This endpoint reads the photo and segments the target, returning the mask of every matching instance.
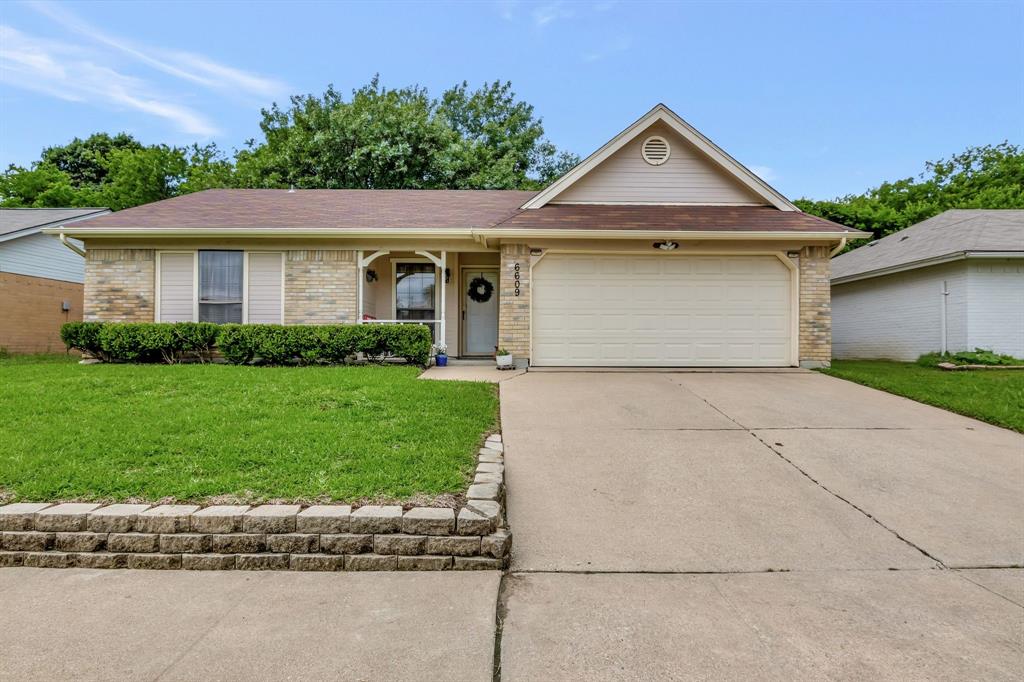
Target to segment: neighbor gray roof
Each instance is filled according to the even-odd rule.
[[[1024,210],[1006,210],[956,209],[947,211],[910,227],[855,249],[831,260],[832,282],[887,274],[894,269],[907,269],[929,265],[936,261],[978,253],[1019,252],[1024,256]]]
[[[37,232],[43,228],[49,226],[82,219],[89,216],[98,216],[110,211],[106,208],[0,208],[0,240],[12,239]]]

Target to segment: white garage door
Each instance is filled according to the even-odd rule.
[[[534,267],[532,295],[533,321],[533,364],[540,366],[786,366],[790,364],[791,325],[790,300],[790,270],[775,256],[691,256],[668,254],[645,256],[548,254]]]

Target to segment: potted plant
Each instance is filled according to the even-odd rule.
[[[498,370],[507,369],[512,369],[514,366],[513,356],[510,350],[502,348],[498,348],[496,352],[496,361]]]
[[[438,367],[445,367],[448,363],[448,357],[446,351],[446,345],[442,343],[434,345],[435,362]]]

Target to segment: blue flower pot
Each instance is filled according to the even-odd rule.
[[[448,356],[443,354],[438,354],[435,358],[437,366],[442,367],[447,366],[448,362]]]

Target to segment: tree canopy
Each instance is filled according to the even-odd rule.
[[[1024,208],[1024,151],[1018,146],[1005,141],[999,144],[972,147],[947,159],[926,163],[924,172],[918,176],[884,183],[862,194],[846,196],[827,201],[796,200],[796,205],[805,211],[854,228],[872,232],[877,239],[915,224],[949,209],[960,208],[1005,209]]]
[[[531,105],[517,99],[509,83],[496,81],[471,92],[466,82],[446,90],[439,99],[431,99],[426,90],[415,86],[397,89],[383,88],[376,77],[367,85],[354,91],[348,101],[331,86],[320,96],[293,97],[287,110],[276,105],[262,112],[263,143],[253,142],[236,156],[239,182],[250,187],[434,189],[531,189],[545,185],[580,161],[576,155],[559,151],[543,137],[544,130]]]
[[[348,99],[331,86],[321,95],[292,96],[287,107],[275,105],[261,112],[262,141],[253,140],[229,157],[214,144],[183,147],[145,145],[127,133],[100,133],[42,150],[40,159],[28,168],[12,165],[0,175],[0,205],[13,207],[107,206],[116,210],[203,189],[222,187],[265,188],[378,188],[531,189],[545,186],[580,161],[577,155],[558,150],[545,136],[542,124],[531,105],[517,98],[510,83],[497,81],[473,90],[464,82],[445,91],[435,100],[420,86],[387,89],[374,77],[370,83],[353,91]]]

